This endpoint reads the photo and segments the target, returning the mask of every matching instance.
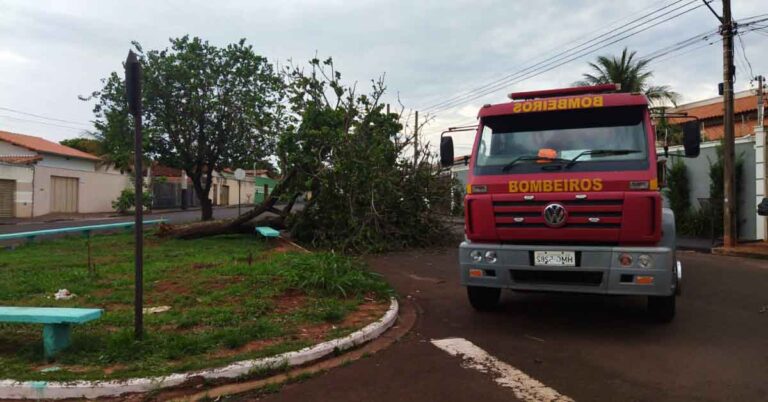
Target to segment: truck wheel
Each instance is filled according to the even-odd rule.
[[[671,322],[675,315],[676,307],[676,295],[667,296],[649,296],[647,304],[648,312],[655,321],[666,323]]]
[[[479,287],[469,286],[467,288],[467,292],[470,303],[474,309],[481,311],[488,311],[493,309],[497,306],[500,299],[501,289],[497,288]]]

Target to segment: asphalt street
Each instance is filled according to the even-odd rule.
[[[460,356],[453,356],[432,344],[433,339],[459,338],[470,342],[504,364],[511,366],[568,398],[580,401],[768,401],[768,262],[687,252],[680,254],[684,267],[685,289],[678,301],[677,316],[671,324],[656,324],[646,316],[644,299],[560,294],[506,293],[498,312],[476,313],[467,302],[464,289],[458,285],[456,249],[414,251],[370,258],[371,265],[391,282],[405,303],[413,303],[419,315],[412,331],[391,347],[374,355],[295,384],[290,384],[274,394],[255,393],[231,398],[235,400],[301,401],[515,401],[516,390],[502,386],[496,374],[468,366]]]

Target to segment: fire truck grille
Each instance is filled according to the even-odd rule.
[[[494,215],[497,228],[549,228],[545,222],[543,214],[544,208],[551,203],[555,202],[564,206],[569,216],[563,228],[596,229],[620,229],[623,212],[623,200],[619,199],[601,200],[585,200],[551,201],[493,201]]]

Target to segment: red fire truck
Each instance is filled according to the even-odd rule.
[[[675,224],[672,210],[664,208],[659,189],[663,184],[664,158],[657,158],[654,129],[646,96],[638,93],[618,93],[615,84],[509,94],[512,102],[483,106],[478,114],[479,122],[469,163],[465,199],[465,239],[459,247],[461,284],[466,286],[470,305],[479,310],[491,309],[499,303],[501,289],[647,296],[648,311],[660,321],[670,321],[675,315],[675,298],[681,288],[682,268],[675,255]],[[441,162],[445,167],[454,164],[453,141],[446,131],[441,138]],[[686,156],[698,155],[699,136],[686,131]]]

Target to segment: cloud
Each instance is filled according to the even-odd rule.
[[[12,63],[25,64],[30,62],[31,60],[27,58],[20,54],[10,50],[4,50],[0,49],[0,63]]]
[[[181,1],[155,1],[109,2],[90,0],[17,2],[0,0],[0,50],[0,60],[17,57],[15,62],[0,62],[0,106],[87,123],[93,118],[91,104],[77,100],[77,96],[100,88],[99,79],[120,68],[132,40],[139,40],[146,50],[167,47],[168,38],[189,34],[199,36],[221,46],[246,37],[256,50],[273,61],[302,63],[317,54],[323,57],[332,56],[344,79],[365,89],[371,79],[386,73],[388,92],[386,101],[396,105],[398,96],[406,106],[426,113],[429,106],[494,81],[612,28],[624,26],[645,11],[672,4],[673,0],[637,1],[538,0],[534,2],[516,2],[505,0],[345,1],[341,0]],[[503,85],[481,98],[460,102],[453,108],[439,111],[424,133],[433,141],[446,126],[471,122],[482,104],[503,102],[510,91],[566,86],[580,78],[588,61],[601,54],[613,55],[626,45],[644,55],[709,29],[716,29],[717,21],[704,6],[689,13],[540,75]],[[668,84],[688,101],[715,96],[718,82],[722,80],[722,52],[717,43],[684,55],[652,64],[655,84]],[[752,34],[744,37],[746,52],[756,73],[764,73],[768,60],[762,35]],[[734,14],[737,19],[765,12],[764,0],[745,0],[734,3]],[[58,140],[72,136],[72,131],[43,126],[25,126],[17,129]],[[737,71],[736,89],[745,89],[750,85],[743,71]],[[1,128],[15,129],[13,122],[4,120]]]

